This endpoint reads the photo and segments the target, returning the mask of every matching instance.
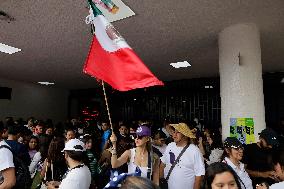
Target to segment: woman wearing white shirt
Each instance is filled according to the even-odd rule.
[[[241,182],[242,189],[253,189],[252,182],[249,176],[244,167],[244,165],[241,161],[241,160],[243,156],[243,147],[241,143],[237,138],[231,137],[227,137],[225,141],[224,142],[224,152],[221,159],[222,161],[223,162],[227,164],[236,172],[240,179],[240,184]]]
[[[15,170],[13,160],[13,156],[12,152],[8,149],[3,146],[5,146],[9,147],[9,146],[6,142],[2,141],[2,136],[4,129],[3,123],[2,125],[0,121],[0,162],[0,188],[5,188],[9,189],[13,187],[15,185],[16,181]]]
[[[153,181],[157,183],[158,181],[158,161],[155,160],[159,158],[154,158],[151,148],[151,141],[150,135],[151,137],[151,132],[149,128],[147,126],[141,125],[136,131],[136,135],[135,140],[136,148],[131,149],[125,151],[118,159],[116,152],[116,143],[117,139],[115,135],[113,133],[111,137],[110,137],[113,147],[111,159],[112,168],[117,168],[126,163],[128,163],[128,173],[134,173],[138,167],[141,171],[141,176],[144,177],[151,179],[152,175],[153,177]],[[149,160],[151,160],[150,165],[149,164]]]

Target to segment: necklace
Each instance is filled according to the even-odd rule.
[[[82,164],[80,164],[68,170],[67,171],[64,175],[63,174],[62,180],[65,179],[68,173],[75,169],[80,168],[84,166],[83,162]]]
[[[141,155],[141,159],[143,162],[144,158],[144,155]]]
[[[140,160],[140,162],[141,166],[143,161],[144,163],[144,159],[145,153],[140,153],[135,150],[134,163],[137,156],[137,160],[141,159]],[[137,161],[136,163],[138,163]]]

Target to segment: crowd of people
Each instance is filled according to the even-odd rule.
[[[106,120],[98,121],[82,121],[74,118],[64,124],[53,124],[52,120],[40,121],[32,117],[26,120],[15,120],[11,117],[7,117],[6,121],[0,122],[0,189],[20,188],[25,189],[39,189],[43,188],[52,189],[56,188],[65,189],[105,189],[110,188],[149,189],[153,188],[170,189],[217,189],[221,188],[240,189],[284,189],[284,153],[279,134],[269,128],[265,129],[260,133],[258,142],[251,144],[242,144],[237,138],[228,137],[223,141],[219,129],[208,128],[197,121],[174,123],[167,121],[160,127],[149,121],[140,121],[128,123],[120,122],[113,125]]]

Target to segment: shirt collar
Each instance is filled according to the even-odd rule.
[[[239,168],[234,164],[232,162],[228,157],[225,157],[225,159],[226,163],[230,166],[235,170]],[[240,170],[244,170],[244,164],[240,162]]]

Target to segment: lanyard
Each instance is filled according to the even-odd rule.
[[[80,168],[84,166],[84,164],[79,164],[81,165],[78,165],[74,167],[69,170],[63,175],[62,180],[66,178],[69,172],[70,172],[75,169]]]

